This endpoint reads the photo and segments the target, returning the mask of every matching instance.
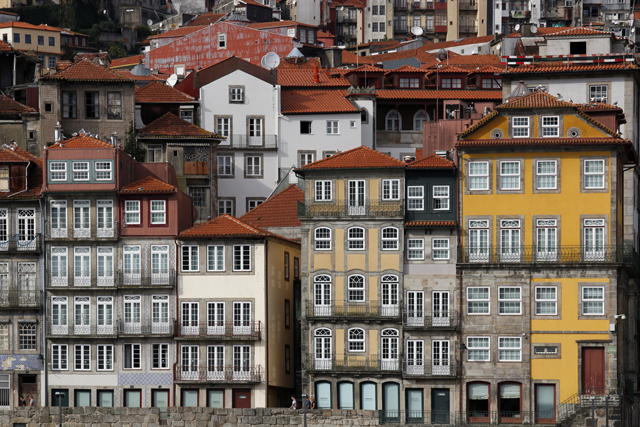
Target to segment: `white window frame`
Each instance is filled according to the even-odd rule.
[[[218,36],[218,49],[226,49],[226,33],[219,33]]]
[[[169,350],[169,343],[153,343],[151,347],[151,370],[164,370],[169,369],[169,359],[170,355]],[[156,353],[158,356],[158,366],[154,366],[156,362]],[[165,359],[161,359],[163,355],[166,355]]]
[[[424,211],[424,186],[407,186],[407,210],[412,211]]]
[[[433,211],[446,211],[450,210],[450,186],[433,186],[432,189]]]
[[[513,116],[512,119],[512,134],[513,138],[530,138],[530,116]]]
[[[326,134],[329,135],[338,135],[340,134],[339,129],[339,121],[337,120],[327,120],[326,123]]]
[[[67,181],[67,162],[49,162],[49,174],[51,182],[62,181]],[[61,167],[59,166],[63,167],[59,169],[55,169]]]
[[[244,244],[242,245],[233,245],[233,271],[251,271],[252,267],[251,252],[251,245]],[[239,262],[240,268],[236,268],[237,266],[237,259]],[[245,265],[248,258],[248,267]],[[238,254],[238,249],[240,250],[240,253]],[[239,260],[237,257],[239,255],[240,256]]]
[[[207,271],[225,271],[225,245],[207,245]],[[214,268],[211,268],[212,264]],[[213,254],[211,253],[213,249]]]
[[[498,286],[498,315],[522,315],[522,288],[517,286]],[[503,297],[509,295],[502,295],[501,290],[511,290],[516,289],[518,293],[518,299],[510,298],[505,298]],[[517,312],[512,313],[503,311],[503,302],[505,307],[509,304],[517,303]]]
[[[503,336],[498,338],[498,361],[503,362],[522,362],[522,337]],[[505,358],[503,352],[516,353],[517,351],[518,359],[510,358]],[[517,342],[518,342],[518,347],[504,346],[504,342],[502,342],[507,340]]]
[[[490,341],[490,337],[478,336],[468,336],[466,340],[467,354],[467,362],[487,362],[491,360]],[[486,357],[475,357],[480,352],[486,352]],[[483,345],[473,345],[475,344],[479,344],[483,342]]]
[[[234,174],[233,156],[229,155],[217,155],[218,162],[217,167],[218,172],[218,176],[233,176]]]
[[[244,102],[244,91],[242,87],[231,87],[229,88],[230,98],[229,98],[231,102]]]
[[[199,245],[182,245],[181,250],[181,271],[188,272],[195,272],[199,271]],[[185,268],[185,262],[188,263],[187,268]]]
[[[315,201],[332,201],[332,180],[316,180],[314,185],[315,187]]]
[[[556,190],[558,186],[558,160],[548,160],[536,160],[536,190]],[[540,185],[540,177],[553,177],[553,186],[544,187]],[[553,172],[541,172],[540,167],[541,165],[548,164],[546,163],[553,164]]]
[[[75,344],[74,347],[74,371],[91,371],[91,345],[87,344]],[[78,350],[80,350],[80,355],[78,355]],[[80,359],[77,358],[80,357]]]
[[[125,208],[125,225],[141,225],[141,200],[124,200]],[[133,216],[137,215],[137,222],[133,221],[130,221],[129,215]]]
[[[467,287],[467,315],[490,315],[491,301],[491,294],[490,287]],[[487,296],[486,298],[472,298],[470,295],[473,290],[486,290]],[[484,307],[486,303],[486,312],[478,312],[477,310],[481,308],[481,303]]]
[[[153,225],[166,225],[167,221],[166,208],[166,200],[150,200],[150,223]],[[154,220],[154,214],[158,215],[162,215],[162,221]],[[154,208],[154,204],[161,204],[161,210],[156,205]]]
[[[90,177],[90,161],[72,161],[73,181],[89,181]],[[80,177],[81,175],[85,176],[86,173],[86,177],[84,177]]]
[[[331,250],[332,246],[332,230],[327,227],[318,227],[314,229],[314,249],[317,251]],[[328,236],[323,236],[319,237],[319,231],[324,231],[328,229]]]
[[[366,302],[366,278],[362,275],[349,275],[347,282],[347,298],[348,302]]]
[[[400,200],[400,179],[382,179],[382,200],[385,201]]]
[[[138,370],[142,369],[142,347],[140,343],[125,343],[122,348],[123,354],[123,361],[122,370]],[[131,348],[131,359],[130,363],[131,367],[129,368],[126,367],[126,353],[125,349],[129,345]],[[139,355],[137,362],[136,366],[135,359],[135,351],[136,347]]]
[[[51,370],[62,371],[68,371],[68,360],[69,356],[68,351],[68,344],[51,344]]]
[[[559,116],[541,116],[542,137],[560,137],[560,120]]]
[[[450,238],[432,238],[432,260],[450,260]]]
[[[262,168],[262,156],[246,155],[245,158],[245,173],[247,176],[258,177],[262,176],[263,173]],[[250,158],[252,163],[249,167]],[[257,173],[255,172],[257,167]]]
[[[348,243],[347,247],[349,251],[358,250],[365,250],[365,229],[362,227],[355,227],[349,227],[347,230],[347,239]]]
[[[500,161],[500,191],[517,191],[521,189],[520,183],[521,169],[521,165],[520,161],[516,160],[507,160],[503,161]],[[504,172],[503,167],[511,164],[517,165],[517,173],[509,172]],[[518,185],[513,187],[509,187],[504,184],[509,181],[504,178],[516,178],[514,182]]]
[[[609,89],[608,85],[604,84],[597,84],[595,85],[589,85],[589,101],[591,98],[595,98],[595,102],[601,102],[603,96],[593,96],[598,94],[598,92],[602,92],[602,89],[604,89],[605,94],[604,98],[607,98],[603,101],[608,104],[608,97]]]
[[[381,229],[382,243],[382,247],[381,245],[383,251],[388,250],[399,250],[399,235],[400,237],[399,229],[395,227],[385,227]],[[389,232],[393,233],[395,235],[390,238]]]
[[[605,286],[583,286],[581,289],[580,294],[582,306],[581,309],[581,315],[586,316],[601,316],[605,315]],[[601,312],[595,313],[587,313],[585,309],[585,302],[592,303],[597,303],[602,307]],[[585,298],[585,291],[592,289],[597,289],[601,290],[602,297],[594,298]]]
[[[584,166],[583,170],[584,176],[584,189],[605,189],[606,178],[605,174],[606,170],[606,165],[604,159],[584,159]],[[587,186],[587,176],[601,176],[602,181],[602,185],[598,186]],[[602,165],[602,172],[587,172],[587,165],[592,163],[598,163]]]
[[[535,302],[534,313],[535,316],[556,316],[558,312],[558,286],[534,286],[534,298]],[[538,298],[538,289],[553,289],[555,297],[553,299],[543,298]],[[538,303],[544,303],[544,304],[552,302],[554,308],[553,313],[542,313],[539,311],[539,307]]]
[[[347,336],[348,344],[348,352],[365,352],[366,350],[365,334],[367,334],[363,328],[351,328],[346,332],[348,332]],[[362,333],[361,338],[356,336],[355,335],[358,331]],[[354,335],[352,338],[352,333],[354,331]]]
[[[110,344],[98,344],[97,346],[96,365],[97,371],[114,371],[114,346]]]
[[[425,238],[407,238],[407,260],[424,260],[425,256]]]
[[[485,191],[489,190],[489,176],[490,170],[488,161],[468,161],[469,167],[469,191]],[[477,165],[486,165],[486,172],[478,173],[472,169]],[[477,184],[481,182],[480,179],[482,179],[485,185],[479,186]]]

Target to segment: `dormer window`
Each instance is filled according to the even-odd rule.
[[[441,80],[441,88],[460,89],[462,86],[462,80],[459,78],[449,79],[451,78],[446,78]]]
[[[483,78],[482,81],[482,88],[485,89],[500,89],[501,87],[501,79],[489,78]]]
[[[542,137],[559,137],[559,116],[542,116]]]
[[[0,167],[0,190],[1,192],[5,192],[10,190],[9,179],[9,167]]]
[[[512,133],[513,137],[518,138],[525,138],[529,137],[529,117],[526,116],[522,117],[512,117]]]
[[[399,87],[402,88],[418,88],[420,87],[419,82],[419,78],[400,78],[399,81]]]

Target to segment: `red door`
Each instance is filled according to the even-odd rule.
[[[251,389],[233,389],[233,408],[251,408]]]
[[[604,349],[603,347],[584,347],[582,354],[582,362],[583,366],[582,373],[582,394],[604,394],[605,390],[605,372]]]

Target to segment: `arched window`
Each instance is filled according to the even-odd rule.
[[[320,227],[315,229],[315,250],[331,250],[331,229],[326,227]]]
[[[354,388],[354,384],[351,382],[338,382],[338,409],[355,409]]]
[[[400,130],[402,125],[400,116],[397,110],[393,109],[386,114],[385,121],[385,130]]]
[[[399,246],[398,242],[399,238],[399,232],[397,228],[393,227],[386,227],[382,229],[382,250],[398,250]]]
[[[319,328],[314,331],[314,341],[315,346],[314,351],[314,362],[313,367],[317,370],[328,370],[332,368],[332,333],[330,329],[326,328]]]
[[[361,122],[363,123],[367,123],[368,121],[368,112],[366,108],[362,108],[360,111],[361,118]]]
[[[481,382],[473,382],[467,384],[467,404],[468,422],[473,423],[490,423],[490,419],[489,415],[490,411],[490,387],[489,383]]]
[[[414,115],[413,120],[413,130],[418,131],[422,131],[423,129],[423,122],[425,121],[429,121],[430,119],[429,115],[425,112],[426,111],[422,109],[417,111]]]
[[[399,332],[395,329],[383,329],[381,332],[381,370],[395,370],[399,369],[399,363],[398,359],[399,351]]]
[[[348,277],[348,302],[365,302],[365,281],[364,276],[360,275],[352,275]]]
[[[320,381],[315,383],[316,405],[316,409],[332,409],[332,392],[331,394],[332,387],[330,382],[326,381]]]
[[[399,289],[398,276],[394,275],[383,275],[381,282],[382,299],[381,312],[382,316],[399,316]]]
[[[499,394],[498,398],[499,422],[502,423],[508,423],[521,422],[513,420],[521,420],[521,390],[522,386],[520,383],[512,382],[503,382],[498,385],[498,390]]]
[[[353,328],[348,330],[348,352],[365,352],[365,333],[364,329],[358,328]]]
[[[314,311],[313,315],[318,316],[330,316],[332,313],[332,307],[331,300],[332,302],[331,289],[331,277],[328,275],[318,275],[314,277]]]
[[[365,232],[364,228],[360,227],[352,227],[348,229],[348,250],[364,250],[365,244]]]

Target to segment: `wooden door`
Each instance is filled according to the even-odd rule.
[[[233,401],[233,408],[251,408],[251,389],[233,389],[233,395],[232,393]]]
[[[603,347],[584,347],[582,353],[582,394],[604,394],[605,382],[605,372],[604,349]]]

